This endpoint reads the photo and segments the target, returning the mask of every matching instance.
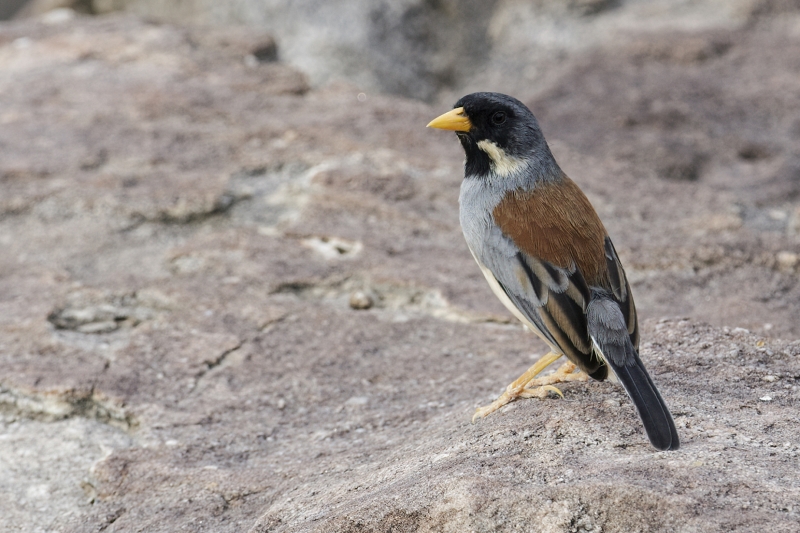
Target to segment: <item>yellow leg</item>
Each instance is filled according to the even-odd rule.
[[[576,381],[584,381],[588,379],[587,375],[576,370],[576,366],[569,361],[563,364],[554,374],[537,379],[536,376],[562,355],[551,352],[541,358],[521,376],[509,385],[501,396],[489,405],[477,409],[472,419],[473,424],[479,418],[486,417],[501,407],[519,398],[545,398],[548,392],[553,392],[563,397],[562,391],[551,385],[558,383]]]

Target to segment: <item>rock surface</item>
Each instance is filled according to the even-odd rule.
[[[358,97],[359,86],[339,83],[311,90],[304,74],[270,59],[274,40],[254,30],[192,29],[122,17],[53,16],[0,25],[0,489],[0,529],[12,531],[680,531],[795,531],[800,517],[798,418],[800,367],[800,259],[800,151],[800,17],[795,10],[771,16],[766,2],[752,24],[736,28],[666,28],[648,36],[623,28],[602,46],[568,56],[546,88],[517,92],[538,116],[563,168],[583,187],[604,219],[631,278],[643,321],[642,356],[674,413],[684,445],[677,453],[653,453],[623,392],[609,382],[565,385],[565,400],[520,401],[474,426],[468,423],[474,408],[491,400],[545,348],[511,320],[491,294],[463,243],[456,214],[462,152],[452,136],[422,128],[442,108],[391,96]]]
[[[727,31],[748,26],[763,17],[797,9],[794,0],[708,0],[689,2],[682,0],[248,0],[182,0],[176,3],[159,0],[30,0],[18,16],[44,13],[57,7],[71,6],[78,11],[104,13],[121,10],[164,21],[210,25],[245,24],[271,33],[280,41],[279,58],[307,73],[313,86],[344,78],[366,93],[379,92],[450,103],[463,93],[490,87],[509,94],[547,90],[574,58],[622,37],[632,30],[647,34],[666,30]],[[695,54],[692,41],[676,47],[679,54]]]

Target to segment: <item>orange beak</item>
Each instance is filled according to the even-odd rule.
[[[433,128],[447,130],[469,132],[472,126],[472,125],[469,119],[466,115],[463,107],[459,107],[441,115],[430,122],[427,126]]]

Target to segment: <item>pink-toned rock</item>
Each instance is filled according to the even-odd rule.
[[[278,62],[247,59],[271,38],[250,30],[192,29],[117,17],[77,17],[54,24],[31,20],[0,25],[0,471],[0,529],[28,531],[555,531],[794,531],[800,517],[797,460],[800,297],[796,269],[779,268],[797,248],[791,178],[798,101],[796,34],[775,18],[723,36],[661,32],[655,46],[636,37],[614,40],[565,62],[550,91],[521,95],[535,110],[563,168],[587,191],[618,245],[642,314],[642,356],[675,416],[684,445],[677,453],[654,454],[622,389],[609,382],[565,385],[565,399],[518,402],[474,426],[468,423],[475,408],[490,401],[546,347],[512,321],[491,294],[460,236],[457,213],[462,154],[455,139],[423,128],[442,108],[375,93],[359,100],[360,88],[340,83],[311,91],[302,74]],[[658,171],[696,158],[693,181]],[[770,147],[760,157],[742,157],[745,141]]]

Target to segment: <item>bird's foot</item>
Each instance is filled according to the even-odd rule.
[[[554,392],[563,398],[562,392],[551,384],[566,381],[574,381],[581,378],[574,377],[575,364],[565,363],[554,375],[536,379],[535,377],[562,355],[551,352],[541,358],[522,375],[508,386],[502,395],[489,405],[477,409],[472,418],[473,423],[479,418],[485,417],[507,404],[519,398],[545,398],[549,392]],[[573,365],[566,370],[567,365]]]
[[[477,409],[472,419],[473,424],[478,418],[485,417],[507,404],[519,398],[545,398],[550,391],[563,398],[562,392],[552,384],[588,380],[588,375],[580,371],[575,364],[569,361],[565,363],[552,375],[536,378],[538,374],[560,357],[560,354],[555,354],[551,352],[543,357],[519,378],[509,385],[504,393],[491,404]]]
[[[568,361],[559,367],[557,371],[550,375],[534,379],[529,382],[523,390],[523,393],[529,390],[533,387],[539,387],[536,390],[558,383],[566,383],[576,381],[587,381],[589,376],[585,373],[580,371],[574,363]],[[540,396],[528,396],[520,393],[520,397],[544,397],[544,395]],[[559,390],[558,394],[563,397]]]

